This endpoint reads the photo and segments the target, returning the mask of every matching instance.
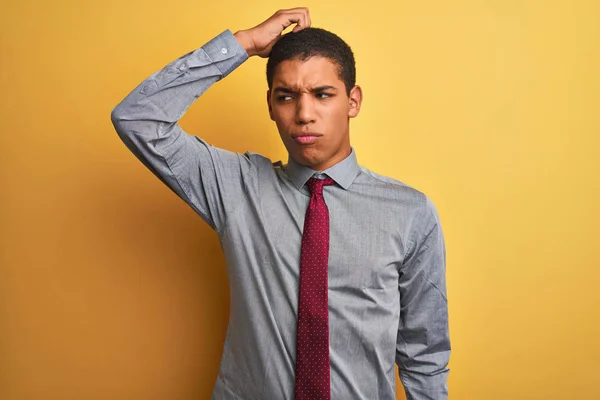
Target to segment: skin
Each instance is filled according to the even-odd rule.
[[[358,115],[362,101],[362,89],[358,86],[354,86],[348,95],[344,84],[339,75],[337,65],[331,60],[320,57],[313,57],[306,60],[286,60],[276,67],[274,75],[272,89],[267,92],[267,100],[270,117],[276,124],[283,143],[291,157],[298,163],[319,171],[325,170],[346,158],[351,152],[349,133],[349,119]],[[268,57],[271,49],[280,37],[284,29],[296,22],[295,32],[310,26],[310,17],[306,7],[287,10],[280,10],[264,22],[251,29],[236,32],[235,37],[250,56]],[[297,139],[298,136],[314,136],[313,138]]]

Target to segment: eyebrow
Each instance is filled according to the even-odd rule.
[[[274,89],[275,94],[276,93],[289,93],[294,94],[297,92],[289,88],[281,86],[279,86]],[[325,86],[320,86],[310,90],[312,92],[321,92],[327,90],[334,89],[332,90],[336,90],[338,89],[333,86],[329,85],[323,85]]]

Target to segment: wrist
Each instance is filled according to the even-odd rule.
[[[235,32],[234,36],[238,42],[244,49],[248,55],[250,57],[254,55],[255,55],[254,47],[253,42],[248,33],[248,31],[242,30]]]

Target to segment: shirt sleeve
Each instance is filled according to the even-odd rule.
[[[230,31],[226,30],[203,46],[180,57],[145,79],[112,110],[111,119],[118,135],[133,154],[155,175],[198,213],[212,228],[220,232],[224,226],[228,217],[243,199],[254,175],[251,153],[239,154],[212,146],[202,139],[185,133],[178,123],[191,104],[213,84],[226,76],[246,60],[249,56]]]
[[[450,346],[448,323],[448,310],[445,272],[446,256],[444,239],[438,213],[431,200],[427,198],[423,211],[416,223],[417,227],[412,246],[401,268],[399,281],[400,299],[400,317],[397,341],[396,360],[408,400],[438,400],[447,399],[448,393],[447,383]]]

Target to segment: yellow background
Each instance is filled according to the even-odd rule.
[[[600,141],[600,3],[596,1],[361,1],[308,1],[314,25],[335,31],[353,47],[365,99],[361,115],[352,123],[351,136],[360,164],[427,192],[438,208],[446,238],[452,351],[449,383],[451,399],[599,399],[600,321],[599,267]],[[222,254],[215,234],[190,208],[154,177],[120,142],[110,122],[110,110],[143,79],[176,58],[200,46],[225,29],[247,29],[267,19],[276,9],[299,5],[285,1],[55,1],[4,1],[0,5],[1,134],[0,139],[0,400],[40,399],[117,400],[208,399],[217,373],[228,315],[228,289]],[[265,60],[253,58],[199,99],[180,122],[185,130],[221,147],[242,152],[252,149],[275,160],[288,158],[265,105]]]

